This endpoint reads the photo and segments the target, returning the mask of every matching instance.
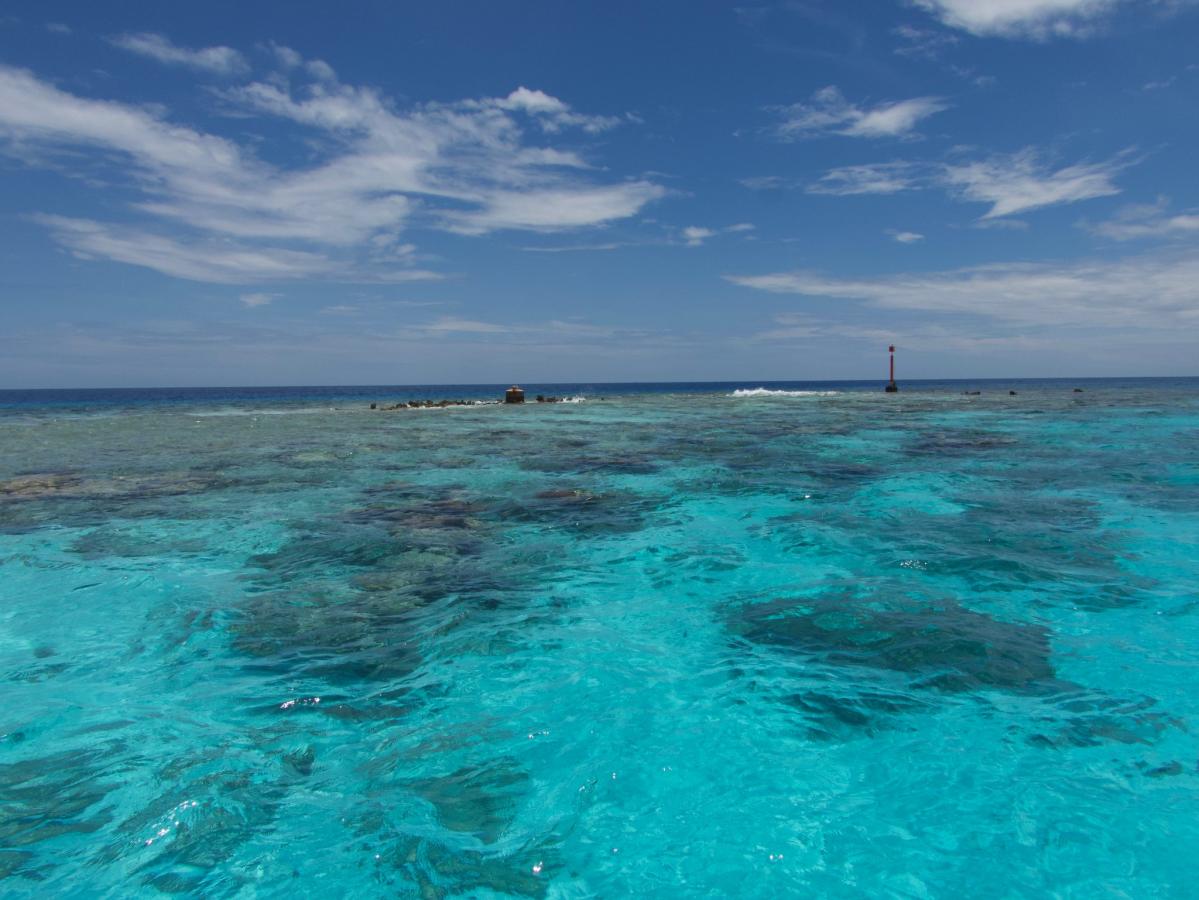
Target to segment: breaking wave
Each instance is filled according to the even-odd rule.
[[[751,389],[736,389],[731,396],[736,397],[794,397],[817,396],[830,396],[837,395],[839,391],[827,390],[778,390],[762,388],[755,388]]]

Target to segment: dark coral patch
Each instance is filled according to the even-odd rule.
[[[807,655],[830,665],[862,667],[905,673],[915,686],[950,692],[988,690],[1027,691],[1055,681],[1048,630],[1038,625],[1003,622],[950,601],[921,604],[905,602],[886,607],[839,598],[826,598],[811,600],[783,600],[742,608],[737,615],[734,628],[751,642]]]

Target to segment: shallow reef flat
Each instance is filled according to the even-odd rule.
[[[570,403],[455,403],[386,415],[363,400],[294,397],[281,407],[246,397],[0,409],[0,893],[7,897],[86,896],[600,897],[968,896],[983,884],[1000,896],[1188,896],[1198,876],[1199,786],[1199,401],[1190,381],[1092,383],[1082,395],[1052,381],[963,395],[961,387],[920,390],[647,390]]]

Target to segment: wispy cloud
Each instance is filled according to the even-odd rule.
[[[331,261],[322,254],[277,248],[249,248],[232,241],[207,240],[183,242],[161,234],[85,219],[36,214],[32,218],[49,229],[57,241],[83,259],[105,259],[149,268],[178,278],[217,283],[238,284],[315,276],[327,272],[331,267]]]
[[[830,86],[817,91],[808,102],[794,104],[777,110],[783,120],[773,131],[778,137],[789,140],[811,138],[831,134],[864,138],[911,137],[918,122],[936,113],[948,109],[949,105],[941,98],[928,96],[864,107],[850,103],[836,87]]]
[[[925,239],[925,235],[911,231],[897,230],[887,230],[885,233],[898,243],[907,244],[919,243]]]
[[[571,252],[601,252],[615,250],[630,244],[623,242],[608,242],[595,244],[576,244],[560,246],[524,246],[519,249],[526,252],[550,253]]]
[[[1120,189],[1114,182],[1115,175],[1135,162],[1128,151],[1102,162],[1086,162],[1055,168],[1036,148],[1026,148],[1013,154],[1000,154],[976,161],[945,163],[902,161],[841,167],[829,171],[806,188],[808,193],[838,195],[891,194],[903,191],[938,188],[963,201],[987,203],[991,207],[981,218],[994,219],[1055,205],[1072,203],[1119,193]]]
[[[1040,333],[1028,334],[1016,327],[992,326],[988,333],[981,334],[967,326],[938,323],[897,323],[884,327],[856,324],[813,317],[801,314],[782,314],[775,317],[774,326],[754,334],[750,340],[758,342],[824,342],[838,339],[868,344],[878,348],[889,345],[898,345],[900,349],[937,353],[951,352],[972,354],[1018,350],[1061,350],[1060,335]]]
[[[1186,210],[1178,213],[1168,212],[1169,201],[1164,196],[1152,204],[1135,204],[1126,206],[1109,220],[1094,224],[1087,222],[1079,223],[1093,233],[1106,238],[1119,241],[1147,238],[1179,238],[1199,235],[1199,209]]]
[[[1140,88],[1144,91],[1164,90],[1174,85],[1178,79],[1178,75],[1173,75],[1160,80],[1147,82]]]
[[[1077,164],[1057,169],[1048,167],[1035,150],[1026,149],[1013,155],[993,157],[987,160],[944,167],[942,176],[945,184],[966,200],[991,203],[992,207],[982,218],[996,218],[1039,208],[1117,194],[1121,190],[1111,181],[1117,173],[1132,163],[1126,153],[1104,162]]]
[[[510,325],[454,317],[442,317],[429,323],[413,327],[419,330],[437,334],[499,334],[510,333],[514,327]]]
[[[107,164],[104,177],[141,195],[129,209],[131,221],[114,223],[58,215],[38,218],[60,242],[77,253],[149,267],[177,277],[233,283],[317,276],[361,280],[412,280],[437,276],[413,267],[415,247],[399,238],[415,222],[472,236],[500,229],[549,232],[586,228],[633,216],[666,191],[645,179],[606,181],[576,151],[529,143],[525,122],[545,134],[572,127],[587,134],[611,126],[606,119],[575,114],[566,104],[538,91],[519,89],[506,97],[417,106],[403,112],[375,89],[343,85],[325,63],[315,69],[286,47],[273,48],[283,70],[266,80],[218,92],[232,113],[280,118],[294,126],[303,140],[318,136],[324,157],[314,165],[287,166],[262,160],[254,146],[171,122],[164,113],[131,104],[80,97],[61,90],[27,71],[0,65],[0,151],[82,174]],[[78,149],[101,151],[84,156]]]
[[[579,128],[588,133],[595,134],[618,126],[621,122],[620,117],[588,115],[581,114],[571,109],[566,103],[539,90],[533,90],[520,86],[503,99],[492,102],[500,108],[511,111],[521,111],[535,118],[544,131],[555,133],[568,128]]]
[[[894,28],[892,33],[904,43],[893,51],[898,55],[926,59],[935,59],[940,55],[941,51],[958,43],[960,39],[956,35],[940,30],[918,28],[905,24]]]
[[[682,230],[682,237],[685,244],[692,247],[700,246],[709,239],[724,234],[749,234],[757,229],[752,223],[742,222],[720,228],[712,228],[696,226],[688,226]]]
[[[275,299],[281,295],[267,292],[256,292],[254,293],[245,293],[240,296],[240,301],[248,307],[253,308],[269,305]]]
[[[408,326],[408,330],[420,333],[430,338],[476,339],[491,342],[500,335],[504,341],[516,344],[544,342],[583,344],[621,339],[641,339],[652,334],[644,330],[602,325],[574,320],[550,320],[542,322],[496,322],[455,317],[441,317],[430,322]]]
[[[927,168],[918,163],[894,161],[885,163],[847,166],[830,170],[818,180],[808,185],[807,193],[841,196],[871,194],[890,194],[927,187],[929,176]]]
[[[1199,255],[1181,253],[1148,255],[1119,260],[1090,260],[1078,262],[1001,264],[918,274],[898,274],[867,278],[842,278],[809,271],[797,271],[745,276],[726,276],[731,283],[768,292],[863,302],[883,308],[950,314],[971,314],[988,319],[1027,325],[1064,325],[1140,329],[1173,329],[1193,326],[1199,313]]]
[[[738,179],[738,183],[751,190],[759,191],[786,190],[800,187],[804,184],[800,179],[788,178],[781,176],[767,175],[769,176],[755,176]]]
[[[484,204],[481,209],[463,212],[445,212],[440,219],[448,230],[467,235],[479,235],[503,229],[550,232],[593,226],[633,216],[647,204],[665,195],[664,189],[645,181],[634,181],[617,184],[591,186],[561,183],[559,179],[547,179],[541,187],[524,190],[493,190],[480,199]]]
[[[166,37],[156,33],[143,32],[118,35],[110,39],[115,46],[167,65],[173,65],[220,75],[237,75],[248,71],[248,66],[242,54],[232,48],[221,46],[193,49],[177,46]]]

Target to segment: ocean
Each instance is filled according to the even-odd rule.
[[[1199,378],[904,383],[890,396],[879,382],[524,386],[579,402],[371,411],[407,399],[498,399],[506,386],[0,391],[0,893],[7,897],[963,897],[1194,897],[1199,859]]]

